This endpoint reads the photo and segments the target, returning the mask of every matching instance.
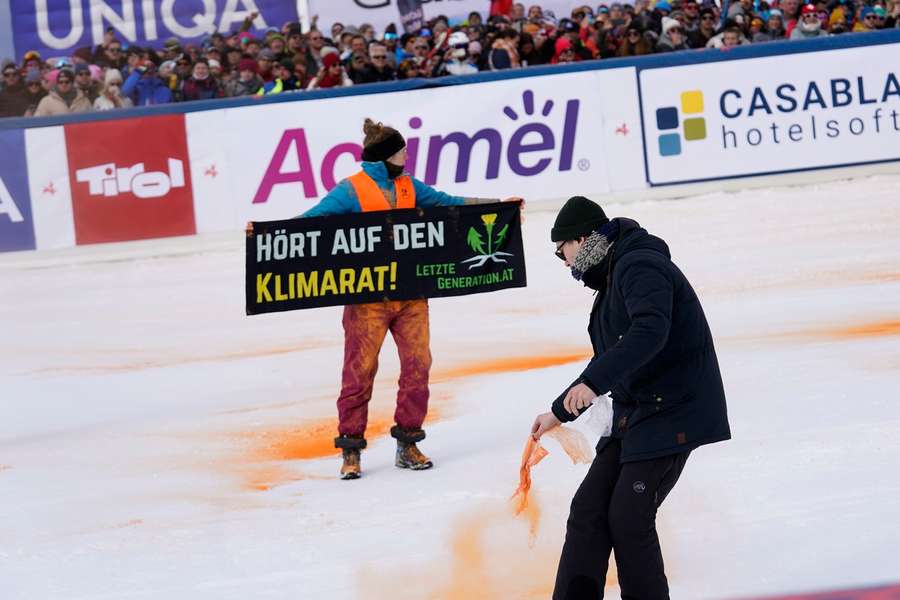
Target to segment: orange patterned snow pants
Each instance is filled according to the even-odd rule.
[[[366,428],[369,402],[378,365],[378,358],[386,333],[390,331],[397,346],[401,365],[396,409],[394,417],[395,423],[404,429],[420,429],[426,416],[429,396],[428,382],[431,363],[428,308],[427,300],[389,301],[345,306],[343,317],[345,336],[345,349],[341,392],[337,403],[339,418],[339,434],[344,435],[363,435]]]

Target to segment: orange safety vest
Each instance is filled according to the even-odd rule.
[[[374,180],[363,170],[348,178],[355,191],[363,212],[391,210],[392,209],[384,193]],[[397,209],[414,208],[416,203],[414,186],[410,177],[404,175],[394,178],[394,187]]]

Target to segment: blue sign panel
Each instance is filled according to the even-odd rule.
[[[297,2],[283,0],[171,0],[160,2],[153,0],[11,0],[15,49],[19,58],[32,49],[38,51],[43,58],[70,56],[75,49],[82,47],[94,48],[103,42],[104,32],[109,27],[113,28],[116,37],[126,45],[161,47],[167,38],[176,37],[183,43],[195,43],[216,32],[227,34],[240,28],[243,20],[253,12],[259,12],[250,31],[262,31],[272,26],[280,30],[284,23],[298,21]]]
[[[19,130],[0,131],[0,154],[3,158],[0,162],[0,251],[27,250],[35,250],[35,238],[28,184],[28,173],[25,152],[24,131]]]

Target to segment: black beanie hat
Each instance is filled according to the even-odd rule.
[[[596,229],[609,221],[602,208],[596,203],[582,196],[574,196],[567,200],[558,214],[551,232],[551,241],[555,242],[572,240],[590,235]]]

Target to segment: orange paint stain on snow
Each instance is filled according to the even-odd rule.
[[[247,489],[265,491],[282,484],[304,478],[277,462],[315,459],[338,456],[341,452],[333,446],[337,432],[337,417],[306,422],[301,425],[261,429],[237,434],[238,438],[250,446],[237,466]],[[486,374],[546,368],[571,362],[584,360],[590,356],[584,353],[566,353],[561,355],[514,357],[466,364],[432,374],[431,383],[439,383],[454,379]],[[393,423],[392,417],[374,415],[369,418],[365,436],[369,442],[388,434]],[[439,420],[447,411],[439,407],[449,403],[450,396],[445,393],[433,395],[426,424]]]
[[[511,357],[499,359],[479,361],[440,371],[435,372],[431,379],[434,383],[458,378],[500,373],[531,370],[551,367],[589,359],[592,354],[583,352],[581,353],[568,353],[557,355],[531,356]]]
[[[823,334],[839,339],[851,339],[877,337],[892,336],[900,335],[900,320],[890,320],[870,323],[828,330],[824,331]]]

